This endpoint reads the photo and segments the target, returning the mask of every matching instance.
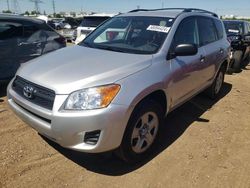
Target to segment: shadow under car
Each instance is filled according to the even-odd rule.
[[[205,97],[201,94],[195,97],[183,105],[172,112],[165,118],[164,123],[164,129],[161,135],[160,143],[152,154],[146,159],[137,164],[133,165],[129,165],[115,157],[112,152],[108,152],[99,154],[91,154],[79,152],[63,148],[57,144],[40,135],[47,143],[70,160],[82,167],[93,172],[113,176],[118,176],[126,174],[135,170],[141,167],[146,164],[162,152],[177,140],[193,122],[197,121],[207,123],[209,122],[209,119],[205,119],[201,118],[202,115],[230,92],[232,88],[232,85],[228,83],[225,83],[222,89],[220,94],[216,100],[212,100]]]

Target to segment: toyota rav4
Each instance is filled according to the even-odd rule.
[[[164,116],[185,102],[199,93],[206,90],[211,98],[215,98],[220,92],[224,81],[224,77],[228,64],[228,56],[230,47],[222,21],[214,13],[198,9],[159,9],[157,10],[137,10],[124,14],[117,15],[100,26],[94,31],[80,44],[45,55],[29,62],[20,67],[15,77],[8,86],[8,102],[15,113],[24,121],[41,134],[64,147],[84,152],[97,153],[108,151],[113,151],[124,160],[128,162],[136,162],[141,160],[150,153],[156,144],[162,131]]]

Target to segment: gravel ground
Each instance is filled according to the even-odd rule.
[[[110,153],[98,155],[80,153],[65,149],[52,142],[45,139],[14,115],[7,105],[5,94],[5,86],[0,89],[0,187],[96,187],[165,187],[237,187],[250,188],[250,126],[249,122],[250,114],[250,65],[241,74],[226,75],[226,83],[220,98],[216,101],[211,101],[201,94],[175,111],[171,113],[165,121],[165,131],[162,139],[162,143],[151,158],[135,166],[129,166],[120,161]]]

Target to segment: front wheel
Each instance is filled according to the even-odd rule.
[[[245,58],[242,64],[242,69],[246,69],[246,68],[248,65],[250,61],[250,53],[246,58],[246,60]]]
[[[159,131],[161,128],[164,114],[162,108],[159,104],[151,100],[143,102],[137,106],[131,116],[126,129],[124,135],[122,142],[116,153],[118,157],[125,161],[129,163],[135,163],[140,161],[144,159],[147,155],[151,153],[154,148],[154,146],[157,142],[159,138]]]
[[[239,50],[235,51],[233,56],[234,58],[233,68],[236,73],[242,72],[241,71],[241,66],[242,60],[243,52]]]
[[[212,85],[208,88],[206,92],[211,99],[215,99],[220,93],[224,82],[225,72],[222,66],[217,74],[215,79]]]

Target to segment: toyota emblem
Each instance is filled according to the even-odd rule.
[[[26,98],[31,99],[34,97],[33,95],[35,91],[35,89],[31,86],[28,85],[23,88],[23,93]]]

